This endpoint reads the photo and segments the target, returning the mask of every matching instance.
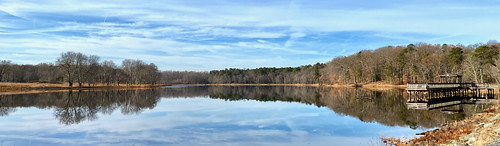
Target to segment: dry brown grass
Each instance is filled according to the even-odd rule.
[[[3,94],[24,93],[24,92],[29,93],[40,93],[58,91],[63,90],[67,90],[90,89],[96,89],[129,88],[147,88],[165,86],[169,86],[166,84],[154,84],[156,85],[146,84],[128,85],[124,84],[116,85],[98,84],[92,85],[85,84],[81,86],[75,85],[77,86],[70,87],[69,84],[65,83],[42,83],[38,82],[28,83],[9,83],[3,82],[1,83],[0,84],[0,93]]]
[[[362,87],[367,89],[380,91],[389,90],[396,89],[394,88],[401,89],[405,89],[406,87],[406,85],[395,85],[388,82],[382,81],[378,81],[380,82],[376,82],[365,84],[363,84]]]

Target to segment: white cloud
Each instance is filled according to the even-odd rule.
[[[277,66],[291,66],[300,65],[296,55],[309,55],[309,59],[299,58],[303,60],[313,60],[322,56],[337,53],[346,50],[373,49],[380,46],[379,42],[366,44],[367,48],[357,48],[366,40],[354,40],[347,42],[333,38],[327,38],[329,34],[334,35],[339,32],[371,32],[365,38],[383,38],[383,40],[398,40],[384,45],[404,44],[409,42],[454,43],[468,44],[482,42],[493,39],[500,39],[500,30],[496,24],[500,23],[500,19],[495,19],[500,13],[498,5],[488,3],[468,2],[453,3],[449,2],[387,2],[373,3],[369,1],[353,3],[347,3],[335,1],[277,1],[254,2],[212,1],[151,1],[145,2],[108,0],[104,1],[82,1],[70,0],[66,1],[34,0],[23,1],[11,0],[0,1],[0,10],[19,19],[0,22],[0,45],[2,52],[34,54],[56,56],[63,51],[71,50],[117,58],[155,58],[150,60],[163,65],[183,66],[173,59],[193,59],[197,61],[208,61],[207,63],[189,64],[185,65],[196,70],[221,69],[226,65],[241,67],[252,66],[252,59],[279,62],[272,58],[285,59]],[[6,54],[1,54],[0,58],[12,58],[16,62],[38,62],[34,60],[11,57]],[[240,65],[230,64],[228,60],[212,60],[198,56],[208,55],[241,63]],[[143,53],[147,51],[170,54],[170,56],[165,56]],[[332,45],[329,49],[318,50],[317,46]],[[244,53],[260,51],[257,55]],[[230,58],[222,55],[237,56],[240,58]],[[327,41],[313,41],[318,37]],[[184,70],[180,66],[174,69]],[[263,53],[266,49],[269,53]]]
[[[41,2],[37,1],[28,2],[10,1],[0,3],[3,11],[22,16],[33,12],[70,13],[97,16],[117,16],[126,18],[130,20],[196,26],[214,26],[219,27],[230,26],[249,27],[253,26],[260,27],[301,27],[307,30],[320,31],[338,31],[361,30],[392,32],[415,32],[438,33],[448,33],[452,31],[457,31],[467,25],[472,30],[461,30],[471,33],[480,30],[484,34],[484,28],[473,26],[492,26],[500,20],[482,18],[496,16],[500,11],[492,11],[500,6],[470,6],[466,4],[431,5],[427,4],[370,9],[330,9],[326,7],[315,7],[311,8],[297,4],[285,5],[267,5],[224,3],[207,4],[201,0],[199,5],[191,5],[180,2],[154,2],[150,3],[136,2],[122,2],[118,3],[110,1],[105,2],[99,1],[89,1],[83,2],[67,1],[63,2],[45,1]],[[481,24],[473,20],[483,20]],[[321,1],[316,4],[321,5]]]
[[[36,64],[42,62],[52,62],[63,52],[72,51],[101,56],[103,60],[113,60],[118,63],[123,59],[139,59],[159,65],[161,70],[198,70],[196,71],[218,69],[229,67],[236,67],[255,68],[261,66],[270,66],[274,65],[278,66],[282,63],[288,62],[285,60],[278,60],[274,58],[247,57],[243,54],[233,53],[224,53],[219,51],[226,52],[244,48],[249,49],[259,47],[254,44],[244,45],[224,45],[220,44],[210,45],[205,45],[186,43],[168,39],[155,39],[132,37],[123,36],[125,37],[88,37],[52,38],[50,37],[46,38],[4,39],[0,40],[0,48],[7,48],[0,51],[2,55],[2,59],[12,60],[16,63],[27,64]],[[264,44],[261,48],[266,49],[271,49]],[[23,56],[12,55],[22,53]],[[200,54],[191,52],[206,52]],[[33,60],[24,58],[32,58]]]

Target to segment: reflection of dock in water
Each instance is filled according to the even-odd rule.
[[[456,100],[458,101],[452,101],[436,103],[426,103],[422,102],[418,103],[407,103],[408,110],[409,109],[424,109],[428,110],[432,109],[446,107],[460,104],[463,102],[460,100]]]
[[[486,84],[466,83],[461,83],[461,75],[447,75],[440,75],[441,83],[408,83],[407,86],[408,99],[407,100],[407,105],[409,109],[432,109],[450,106],[467,103],[475,103],[481,99],[486,99],[482,102],[490,102],[489,99],[494,99],[494,88],[489,88]]]
[[[430,110],[435,109],[448,107],[456,105],[465,104],[488,104],[499,103],[499,100],[495,99],[478,99],[472,100],[464,99],[462,100],[450,100],[446,101],[428,102],[407,102],[407,105],[408,109]]]

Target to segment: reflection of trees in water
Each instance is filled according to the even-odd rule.
[[[16,108],[11,106],[8,106],[14,102],[12,98],[0,98],[0,116],[8,116],[10,112],[11,113],[16,111]],[[2,97],[1,95],[0,97]]]
[[[98,113],[108,115],[114,112],[115,110],[120,109],[122,114],[138,114],[147,109],[153,109],[162,96],[165,97],[191,97],[208,96],[207,87],[191,87],[189,88],[170,88],[160,89],[138,90],[120,90],[98,91],[84,91],[36,94],[4,95],[0,96],[0,116],[6,116],[10,113],[15,112],[17,107],[36,107],[42,109],[54,109],[54,116],[59,119],[61,124],[77,124],[83,121],[90,121],[98,119]]]
[[[209,87],[210,98],[216,98],[228,100],[239,100],[248,99],[262,101],[282,101],[299,102],[307,104],[313,104],[317,106],[325,106],[337,113],[343,115],[347,115],[355,117],[364,122],[376,122],[390,126],[408,126],[415,129],[420,127],[427,128],[432,128],[440,125],[447,121],[451,121],[463,119],[465,115],[471,115],[482,110],[463,108],[463,112],[452,114],[446,114],[438,109],[429,111],[425,110],[411,110],[407,109],[406,102],[404,98],[404,92],[399,90],[377,91],[373,91],[364,89],[344,88],[325,88],[321,89],[314,87]]]
[[[154,90],[113,90],[111,91],[95,91],[54,93],[40,94],[14,95],[0,96],[0,101],[1,109],[0,114],[5,115],[14,110],[2,110],[5,109],[15,109],[17,107],[28,107],[49,108],[54,108],[54,116],[63,124],[69,125],[72,124],[77,124],[86,120],[91,121],[98,118],[97,113],[106,114],[110,114],[120,107],[122,114],[136,114],[140,113],[147,108],[151,109],[155,107],[160,98],[159,94]],[[3,111],[8,111],[4,113]]]
[[[213,87],[205,86],[189,86],[184,87],[179,87],[171,88],[169,87],[160,89],[162,98],[163,97],[172,98],[176,98],[180,97],[180,98],[199,97],[204,97],[209,95],[208,89]]]
[[[333,89],[329,91],[329,93],[325,95],[323,99],[325,104],[331,109],[338,113],[355,117],[366,122],[376,122],[390,126],[408,126],[415,129],[420,127],[425,128],[433,128],[439,126],[445,122],[449,122],[462,119],[466,116],[470,116],[478,112],[482,111],[479,107],[474,110],[467,108],[463,108],[469,106],[482,106],[480,105],[460,105],[454,106],[462,109],[459,113],[449,114],[441,111],[441,109],[425,110],[413,110],[407,109],[406,101],[403,97],[405,93],[399,90],[391,90],[380,92],[361,89],[354,89],[350,88],[350,89],[337,90]],[[483,109],[488,106],[482,105]],[[451,109],[455,107],[447,107]]]
[[[89,121],[97,119],[96,113],[99,111],[93,106],[84,106],[84,104],[90,102],[85,100],[87,100],[85,95],[84,95],[80,92],[73,94],[73,92],[68,92],[66,97],[62,97],[61,104],[55,108],[54,114],[57,119],[60,119],[60,122],[67,125],[75,123],[80,123],[80,122],[85,120],[89,120]]]
[[[17,110],[15,108],[5,107],[0,107],[0,116],[6,116],[10,113],[14,112]]]
[[[6,95],[0,96],[0,116],[5,116],[10,113],[15,112],[17,107],[36,107],[42,109],[54,109],[54,115],[63,124],[76,124],[86,120],[91,121],[97,119],[99,114],[110,114],[119,108],[123,114],[138,114],[145,110],[154,108],[161,97],[166,98],[172,98],[207,97],[228,100],[228,101],[241,100],[274,101],[298,102],[310,105],[314,104],[319,107],[327,107],[337,113],[343,115],[348,115],[359,119],[365,122],[377,122],[385,125],[394,126],[409,126],[413,128],[423,127],[428,128],[436,127],[446,121],[459,120],[476,112],[480,112],[487,107],[480,105],[464,105],[459,107],[462,112],[453,114],[445,114],[438,109],[429,111],[421,110],[408,110],[403,96],[404,92],[397,90],[390,90],[381,92],[362,89],[344,88],[326,88],[281,86],[277,87],[267,86],[225,87],[220,86],[216,87],[199,86],[197,87],[175,88],[167,88],[144,90],[127,90],[93,91],[37,94],[15,95]]]
[[[321,103],[315,101],[315,97],[320,97],[317,96],[319,89],[315,87],[304,87],[282,86],[275,87],[273,86],[238,86],[236,87],[212,87],[208,88],[209,93],[211,98],[215,98],[229,100],[229,101],[250,99],[260,101],[277,101],[300,102],[306,104],[317,104],[318,107]]]
[[[439,125],[444,121],[448,120],[449,116],[437,110],[430,111],[418,110],[408,110],[403,95],[404,92],[397,90],[383,91],[385,92],[372,91],[361,89],[356,89],[348,88],[339,90],[335,89],[330,90],[323,98],[323,102],[331,109],[337,113],[354,117],[356,117],[362,121],[367,122],[376,122],[390,126],[404,126],[406,125],[412,128],[424,127],[425,128],[431,128]]]

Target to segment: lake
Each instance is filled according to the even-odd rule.
[[[172,86],[163,88],[136,90],[81,91],[35,94],[0,95],[0,145],[381,145],[380,137],[412,137],[416,134],[436,127],[446,122],[462,119],[489,107],[488,105],[468,104],[445,107],[449,110],[438,109],[428,110],[411,110],[406,107],[405,91],[401,90],[373,91],[364,89],[344,88],[288,87],[245,86],[239,87],[185,86]]]

